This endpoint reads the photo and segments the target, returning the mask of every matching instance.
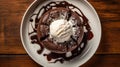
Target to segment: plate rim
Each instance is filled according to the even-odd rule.
[[[38,63],[40,62],[36,60],[31,54],[26,47],[23,39],[23,32],[22,34],[23,30],[23,23],[26,23],[24,21],[27,14],[29,10],[30,8],[31,10],[31,7],[39,0],[34,0],[29,6],[25,12],[22,18],[21,24],[20,27],[20,36],[22,43],[23,46],[28,55],[30,56],[32,60],[34,60],[37,64],[42,65],[42,64]],[[93,10],[95,15],[96,15],[97,19],[99,21],[100,29],[100,33],[101,31],[100,36],[100,37],[98,45],[96,49],[94,49],[94,51],[83,63],[79,64],[79,66],[83,65],[85,63],[91,58],[92,58],[93,54],[94,55],[98,48],[100,44],[102,35],[102,29],[101,22],[99,16],[97,12],[94,8],[87,0],[82,0],[85,2],[86,2],[87,5]]]

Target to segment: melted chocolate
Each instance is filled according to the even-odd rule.
[[[68,3],[69,2],[64,1],[60,1],[60,2],[59,1],[55,2],[51,2],[45,6],[44,6],[39,10],[38,14],[33,14],[30,19],[31,27],[32,25],[33,30],[33,31],[29,33],[29,35],[31,39],[31,43],[34,44],[39,44],[41,48],[41,49],[37,51],[40,55],[43,51],[44,49],[44,48],[41,44],[39,40],[38,41],[37,33],[37,29],[39,22],[41,18],[42,17],[38,18],[38,16],[41,12],[43,14],[41,16],[47,12],[48,11],[52,9],[61,7],[72,10],[72,9],[76,9],[79,10],[82,15],[81,15],[77,12],[75,10],[75,13],[79,15],[83,20],[83,24],[85,27],[87,31],[88,32],[85,32],[81,43],[80,44],[84,43],[83,44],[85,45],[81,48],[81,46],[80,45],[76,46],[78,47],[72,51],[71,50],[72,56],[68,57],[66,57],[66,53],[61,54],[57,53],[54,53],[52,52],[48,54],[44,54],[44,56],[46,56],[48,61],[52,61],[50,60],[55,59],[55,61],[50,63],[55,63],[59,61],[59,62],[63,63],[64,61],[68,61],[76,57],[81,54],[81,53],[87,44],[87,41],[92,39],[93,38],[93,34],[91,30],[91,28],[88,22],[88,19],[86,17],[79,8],[73,5]],[[69,20],[71,16],[71,12],[70,10],[67,14],[67,15],[66,19]],[[32,24],[33,20],[32,17],[35,16],[36,16],[35,21],[35,25],[33,25]],[[42,40],[43,40],[47,38],[49,36],[46,36],[41,39]],[[45,23],[42,24],[48,26],[50,25],[46,23]],[[53,19],[55,17],[49,16],[50,17]],[[71,37],[75,42],[76,40],[75,39]],[[34,33],[36,33],[36,35],[31,35]],[[35,28],[33,28],[33,26],[35,26]],[[40,11],[45,10],[42,12]],[[68,8],[71,7],[73,8]],[[58,2],[59,2],[58,4],[57,2]],[[66,47],[68,47],[67,45]]]
[[[33,35],[29,38],[33,41],[30,42],[33,44],[39,44],[41,48],[41,50],[40,48],[37,52],[40,54],[43,52],[44,48],[40,43],[38,39],[37,35]]]
[[[66,57],[66,53],[61,54],[55,53],[52,52],[48,54],[44,54],[44,56],[47,56],[47,60],[50,61],[53,59],[56,59],[55,61],[51,63],[54,63],[58,61],[60,61],[62,63],[65,61],[63,60],[68,61],[76,57],[81,54],[82,51],[85,47],[84,45],[81,49],[81,46],[79,45],[76,49],[71,52],[72,54],[72,56],[68,57]],[[87,34],[89,33],[84,33],[84,35],[83,39],[81,43],[83,43],[85,46],[87,43],[88,38],[87,40],[88,36]],[[62,59],[58,59],[56,58],[60,58]],[[80,49],[82,50],[78,50],[79,49]]]

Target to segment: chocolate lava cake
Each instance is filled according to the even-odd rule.
[[[39,39],[41,44],[46,48],[51,51],[57,53],[65,53],[73,50],[78,46],[79,46],[83,37],[84,33],[83,26],[83,22],[82,24],[81,20],[77,14],[69,9],[65,8],[55,8],[57,9],[52,9],[46,12],[41,18],[39,22],[39,27],[38,25],[37,31],[38,39]],[[64,25],[62,27],[57,29],[57,31],[58,31],[60,32],[55,32],[51,33],[50,31],[55,29],[50,29],[51,27],[49,26],[53,24],[51,23],[57,23],[55,24],[64,23],[60,25]],[[69,27],[67,28],[72,28],[69,30],[70,29],[63,30],[65,29],[61,29],[61,28],[65,28],[65,26],[67,27],[69,25]],[[59,40],[63,40],[62,42],[58,41],[57,42],[57,38]],[[66,36],[69,39],[65,40]],[[58,22],[60,21],[58,20],[64,20],[62,21]],[[52,28],[56,28],[55,26]],[[56,34],[58,33],[58,35],[54,35]],[[66,25],[65,24],[64,22],[66,22]],[[70,23],[71,21],[71,25]],[[54,22],[55,21],[57,22]],[[69,32],[70,31],[72,32]],[[63,35],[60,35],[61,34]],[[60,37],[57,37],[58,36]]]
[[[58,1],[52,2],[51,0],[51,2],[43,6],[39,9],[38,13],[33,13],[31,17],[30,18],[30,24],[33,30],[33,31],[28,32],[29,37],[30,35],[31,43],[33,44],[37,44],[41,47],[40,48],[37,52],[39,53],[37,54],[43,54],[41,55],[46,56],[47,60],[50,61],[53,59],[55,59],[56,60],[51,63],[56,63],[58,61],[62,63],[65,61],[68,61],[80,55],[84,49],[87,44],[87,42],[93,38],[93,34],[91,30],[91,28],[89,24],[89,20],[88,19],[80,9],[72,4],[69,3],[65,1]],[[45,48],[49,50],[51,52],[49,53],[45,53],[43,52]],[[69,57],[68,55],[69,53]]]

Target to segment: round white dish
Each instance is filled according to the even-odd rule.
[[[38,54],[36,51],[40,48],[37,44],[31,44],[30,39],[28,35],[28,31],[31,29],[28,29],[30,24],[28,20],[29,20],[30,16],[34,13],[38,12],[39,8],[43,5],[51,1],[57,1],[55,0],[35,0],[28,8],[23,17],[21,25],[20,32],[22,43],[29,56],[36,62],[41,65],[45,67],[76,67],[80,66],[89,60],[93,55],[96,51],[99,45],[101,37],[101,26],[99,18],[95,10],[89,2],[85,0],[65,0],[70,3],[71,3],[81,9],[81,10],[88,19],[89,19],[90,23],[89,23],[92,29],[92,31],[94,35],[94,38],[93,36],[92,40],[89,41],[85,48],[79,56],[75,58],[70,61],[66,61],[66,62],[62,64],[58,62],[56,63],[49,63],[46,58],[46,56],[45,58],[42,54]],[[45,53],[48,51],[46,50],[43,52]],[[61,0],[57,0],[59,1]]]

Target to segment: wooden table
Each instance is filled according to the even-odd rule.
[[[41,67],[31,59],[27,54],[22,45],[20,38],[20,26],[22,17],[27,8],[33,1],[34,0],[0,0],[0,67]],[[102,26],[102,39],[99,48],[93,57],[86,63],[81,67],[120,67],[120,0],[89,0],[90,3],[94,6],[98,13],[100,17]]]

